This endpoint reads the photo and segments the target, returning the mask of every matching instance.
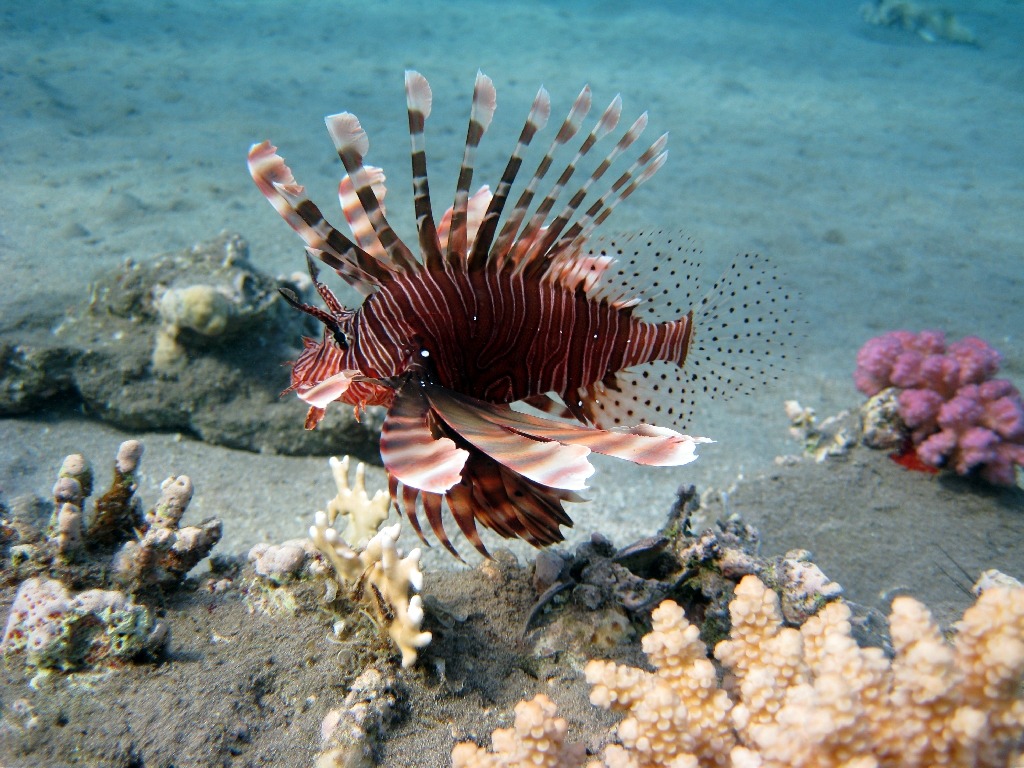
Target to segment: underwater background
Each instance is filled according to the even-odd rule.
[[[369,161],[388,172],[388,214],[398,233],[414,232],[402,72],[412,67],[428,76],[435,96],[426,136],[436,211],[448,206],[462,150],[473,80],[478,68],[494,79],[499,111],[478,154],[476,183],[496,182],[539,84],[552,94],[554,119],[560,118],[584,83],[591,83],[597,108],[621,92],[627,117],[649,110],[651,134],[670,131],[668,162],[604,226],[610,232],[649,228],[683,231],[700,241],[712,272],[738,252],[761,251],[777,265],[794,292],[806,337],[778,385],[752,396],[710,403],[692,417],[692,431],[715,439],[695,464],[678,470],[642,470],[622,462],[600,461],[589,505],[572,509],[577,540],[597,530],[622,542],[652,532],[680,482],[727,490],[738,476],[768,471],[777,455],[800,451],[788,435],[783,401],[792,397],[826,415],[861,402],[851,379],[857,349],[866,339],[892,329],[941,329],[953,339],[973,333],[1003,353],[1003,376],[1024,382],[1021,256],[1024,237],[1024,4],[1002,0],[945,3],[966,34],[946,40],[932,29],[872,24],[859,2],[359,2],[9,2],[0,4],[0,158],[6,191],[0,203],[0,340],[7,342],[88,297],[92,278],[128,259],[141,262],[230,230],[248,239],[253,265],[274,276],[303,269],[302,244],[260,197],[244,166],[251,143],[271,139],[331,219],[340,166],[320,119],[343,109],[358,115],[370,139]],[[178,436],[145,436],[151,488],[169,471],[189,472],[198,488],[194,507],[225,519],[225,549],[242,552],[256,540],[281,540],[303,534],[309,515],[332,491],[323,459],[267,456],[215,448]],[[48,489],[59,456],[75,450],[108,457],[123,435],[63,409],[0,422],[0,493],[7,498]]]

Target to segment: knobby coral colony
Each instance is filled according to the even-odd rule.
[[[561,503],[575,500],[594,470],[586,457],[593,451],[648,465],[682,465],[695,460],[695,444],[708,441],[653,424],[681,422],[697,394],[724,395],[752,388],[771,379],[788,320],[784,291],[761,257],[745,255],[701,299],[692,285],[685,313],[673,307],[696,252],[689,240],[657,234],[587,245],[614,208],[665,163],[667,135],[656,139],[584,210],[583,201],[614,162],[636,142],[647,124],[646,112],[634,121],[555,216],[555,203],[583,158],[620,120],[619,96],[604,110],[546,196],[529,212],[557,151],[578,133],[592,103],[588,86],[580,93],[503,226],[497,226],[528,147],[551,115],[548,92],[540,88],[495,193],[485,185],[470,197],[475,154],[497,106],[491,79],[477,75],[466,143],[453,205],[436,224],[429,195],[424,130],[433,98],[426,78],[410,71],[405,78],[412,152],[412,173],[420,258],[393,232],[384,215],[384,172],[362,162],[370,146],[358,119],[348,112],[326,117],[327,128],[346,171],[338,192],[354,241],[328,224],[269,141],[251,147],[248,166],[257,186],[306,243],[313,284],[327,308],[313,307],[286,292],[284,298],[325,325],[322,341],[308,340],[292,368],[291,387],[310,406],[305,427],[315,428],[329,402],[388,407],[380,444],[392,496],[422,538],[416,508],[420,504],[435,534],[457,558],[440,520],[444,502],[465,535],[486,556],[475,523],[541,547],[563,539],[559,526],[572,524]],[[359,309],[346,309],[317,277],[316,258],[366,297]],[[511,408],[511,403],[524,403],[557,418],[544,418]],[[642,264],[643,252],[653,251],[654,264]],[[659,309],[674,318],[660,322]]]
[[[858,353],[854,377],[857,388],[872,398],[891,387],[897,389],[899,414],[908,429],[913,455],[928,467],[946,467],[962,475],[974,474],[991,483],[1012,486],[1016,481],[1016,469],[1024,465],[1024,405],[1019,392],[1008,380],[995,378],[1003,357],[980,338],[970,336],[947,345],[944,333],[926,330],[917,334],[907,331],[894,331],[869,340]]]

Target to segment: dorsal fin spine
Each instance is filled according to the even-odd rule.
[[[567,249],[572,250],[580,248],[591,235],[598,225],[606,220],[612,209],[641,183],[649,178],[663,163],[668,153],[663,149],[667,143],[668,134],[664,133],[610,186],[609,190],[590,206],[583,217],[567,230],[554,247],[557,250]],[[644,177],[629,189],[629,184],[639,173]],[[647,172],[648,166],[654,166],[653,170]],[[629,192],[623,192],[627,187]]]
[[[432,93],[428,82],[422,74],[411,70],[405,72],[405,82],[411,149],[411,158],[415,213],[420,247],[424,257],[424,261],[428,269],[440,269],[442,264],[442,255],[431,205],[425,145],[425,121],[430,115],[432,103]]]
[[[488,262],[488,256],[497,226],[509,193],[522,164],[524,154],[535,135],[545,127],[550,115],[550,98],[545,88],[541,87],[535,98],[514,150],[507,164],[500,181],[484,215],[468,261],[468,270],[473,271],[481,269]]]
[[[621,97],[617,94],[582,143],[573,159],[568,163],[548,194],[538,207],[519,237],[518,247],[513,251],[513,258],[518,264],[525,265],[544,252],[538,249],[543,239],[539,236],[539,232],[547,216],[565,187],[575,172],[581,159],[587,155],[600,139],[609,133],[616,126],[621,115]]]
[[[357,196],[378,238],[397,269],[407,271],[416,271],[420,266],[409,249],[398,237],[388,223],[372,190],[370,177],[363,165],[363,158],[369,148],[368,139],[357,118],[350,113],[345,112],[325,117],[325,122],[339,157],[351,178]]]
[[[558,147],[570,140],[577,132],[591,105],[591,94],[589,86],[584,86],[574,103],[534,174],[516,204],[508,220],[501,230],[491,250],[491,257],[500,267],[508,257],[511,249],[515,242],[516,235],[536,192],[537,188],[552,164],[554,154]]]
[[[467,254],[467,226],[469,191],[472,181],[476,150],[493,117],[496,107],[496,91],[490,78],[478,71],[476,79],[466,142],[455,195],[446,258],[448,265],[465,265]]]

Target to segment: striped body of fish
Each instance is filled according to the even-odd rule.
[[[536,207],[539,187],[559,149],[578,134],[592,103],[589,88],[583,89],[505,221],[501,217],[528,147],[550,117],[550,100],[544,88],[537,94],[514,151],[493,194],[486,185],[470,196],[476,149],[496,109],[492,81],[478,73],[466,143],[453,206],[437,222],[431,209],[423,126],[432,106],[429,84],[419,73],[407,72],[406,81],[419,257],[393,232],[384,214],[384,173],[362,161],[370,146],[357,118],[347,112],[327,117],[327,126],[346,171],[338,190],[351,239],[327,223],[269,141],[251,147],[248,168],[261,191],[307,244],[309,271],[325,308],[305,304],[287,290],[284,298],[325,325],[322,339],[309,339],[292,369],[291,389],[310,406],[305,427],[314,428],[330,403],[387,407],[380,447],[393,499],[422,537],[417,509],[422,509],[438,539],[458,557],[441,523],[445,505],[466,537],[486,556],[476,524],[541,547],[562,540],[561,525],[572,525],[562,502],[575,501],[594,469],[586,457],[593,451],[646,465],[671,466],[693,462],[697,444],[705,441],[653,423],[678,423],[697,394],[730,394],[768,380],[786,316],[785,295],[758,257],[741,258],[707,295],[689,300],[683,313],[671,306],[685,290],[694,251],[688,240],[657,235],[595,242],[592,235],[617,205],[657,171],[666,158],[664,135],[640,153],[584,208],[584,198],[646,128],[646,113],[632,123],[557,212],[556,203],[587,153],[618,124],[622,105],[616,96]],[[346,309],[319,279],[314,260],[324,263],[366,297],[358,310]],[[696,349],[700,371],[683,368]],[[654,266],[636,263],[653,251]],[[667,310],[677,316],[661,321],[655,315]]]

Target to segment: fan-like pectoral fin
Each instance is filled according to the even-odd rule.
[[[435,435],[428,421],[430,405],[416,382],[406,382],[399,389],[383,423],[380,448],[382,459],[388,472],[403,484],[430,493],[444,494],[459,481],[469,453],[459,447],[449,438]]]
[[[441,387],[429,386],[424,388],[426,398],[434,411],[454,432],[497,462],[518,474],[543,486],[571,491],[586,489],[586,480],[595,472],[594,468],[587,459],[591,449],[583,445],[566,444],[547,437],[528,435],[503,422],[496,407],[481,401],[459,395]]]
[[[476,430],[486,434],[488,427],[480,426],[481,422],[489,423],[491,430],[498,429],[518,435],[543,445],[558,444],[566,448],[575,447],[631,461],[638,464],[657,466],[677,466],[690,463],[697,458],[696,444],[714,442],[706,437],[691,437],[666,428],[643,424],[628,428],[605,430],[587,426],[562,423],[516,411],[507,406],[483,402],[443,390],[441,395],[436,394],[439,388],[428,388],[428,397],[439,412],[450,412],[458,415],[471,414],[476,423]],[[466,439],[473,443],[473,438],[466,434]],[[443,409],[437,402],[443,401]]]
[[[346,393],[359,372],[352,370],[343,370],[308,388],[304,385],[296,390],[298,397],[314,408],[321,410],[320,418],[324,409],[329,404],[336,401]]]

